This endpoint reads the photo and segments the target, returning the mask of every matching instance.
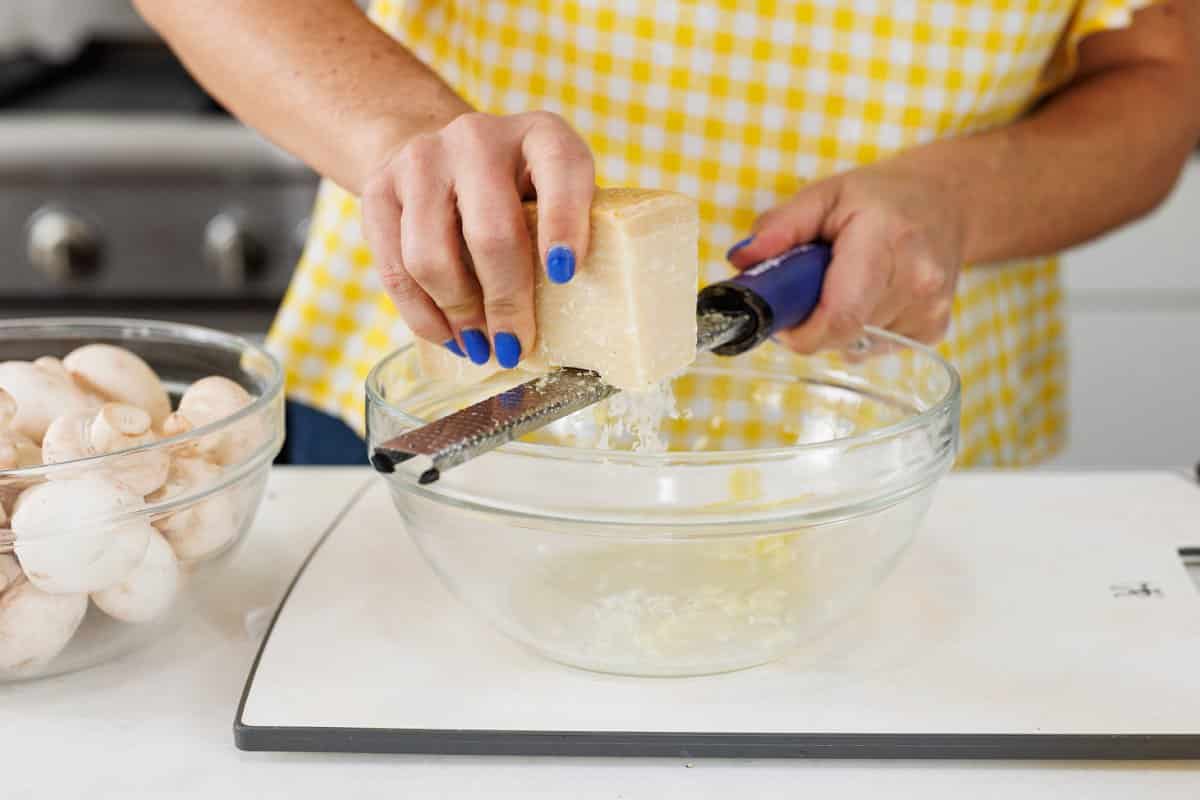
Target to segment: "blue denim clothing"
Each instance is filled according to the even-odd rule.
[[[366,444],[353,429],[340,420],[306,405],[288,400],[285,409],[286,438],[282,450],[274,463],[292,465],[364,465],[368,464]]]

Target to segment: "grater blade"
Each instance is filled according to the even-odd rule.
[[[605,383],[597,373],[573,368],[560,368],[389,440],[377,447],[371,458],[372,465],[380,472],[392,473],[397,465],[412,460],[420,472],[419,483],[426,484],[436,481],[443,472],[611,396],[619,391]],[[712,350],[741,336],[754,321],[748,314],[707,312],[697,316],[697,348],[702,351]]]

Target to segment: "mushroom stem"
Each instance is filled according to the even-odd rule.
[[[185,392],[181,398],[178,410],[167,418],[163,425],[164,436],[172,436],[186,433],[229,417],[253,402],[252,396],[238,384],[222,376],[209,376],[193,383]],[[220,432],[204,437],[181,454],[187,456],[199,455],[224,466],[242,463],[261,445],[265,434],[261,419],[252,416]]]
[[[127,404],[107,403],[96,413],[73,414],[58,418],[48,428],[43,439],[42,458],[46,464],[55,464],[108,454],[149,444],[155,441],[149,414],[141,409]],[[82,474],[103,475],[144,497],[161,487],[166,478],[170,463],[169,454],[160,449],[150,449],[142,452],[116,455],[97,465],[52,475],[51,479],[78,477]]]

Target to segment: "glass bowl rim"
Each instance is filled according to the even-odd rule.
[[[134,447],[75,460],[0,471],[0,478],[36,478],[89,465],[98,465],[134,454],[157,450],[168,450],[232,427],[241,421],[258,413],[276,401],[283,390],[284,372],[280,361],[266,349],[241,336],[202,326],[151,319],[93,316],[35,317],[0,320],[0,340],[6,332],[50,326],[60,326],[65,337],[73,330],[97,329],[113,331],[124,328],[142,329],[144,335],[138,338],[153,338],[183,341],[200,345],[219,346],[225,350],[236,350],[242,356],[251,355],[269,365],[268,386],[251,403],[229,416],[189,431]],[[273,437],[247,458],[245,463],[256,462],[264,450],[276,446]],[[30,341],[36,341],[38,337],[30,337]]]
[[[948,378],[948,385],[940,398],[926,409],[893,423],[858,434],[780,447],[746,448],[715,451],[670,451],[650,453],[572,447],[524,442],[509,442],[496,450],[508,454],[547,459],[617,463],[654,467],[666,464],[676,467],[690,464],[739,463],[749,460],[758,462],[783,459],[825,449],[851,449],[867,444],[898,437],[930,425],[960,402],[961,378],[956,368],[933,348],[902,336],[871,326],[865,326],[866,338],[878,340],[910,350],[930,359]],[[372,368],[365,381],[367,403],[379,406],[415,425],[421,425],[429,422],[404,411],[380,394],[381,375],[388,366],[416,346],[414,340],[389,353]]]

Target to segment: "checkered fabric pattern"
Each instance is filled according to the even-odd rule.
[[[1071,74],[1077,42],[1087,33],[1128,24],[1132,10],[1147,0],[774,0],[558,2],[543,0],[375,0],[371,17],[419,55],[475,106],[497,114],[549,108],[567,118],[593,147],[601,185],[630,185],[683,191],[699,200],[701,220],[700,253],[705,282],[727,275],[722,252],[743,236],[757,215],[787,198],[806,182],[868,163],[911,145],[1010,122]],[[960,369],[964,382],[961,465],[1022,465],[1043,459],[1060,447],[1065,433],[1063,328],[1057,262],[1049,259],[1000,265],[968,266],[961,280],[950,333],[940,350]],[[319,194],[308,244],[269,340],[286,365],[289,395],[363,426],[363,379],[376,360],[411,338],[382,293],[361,233],[357,199],[327,182]],[[714,405],[725,402],[721,387],[709,387]]]

